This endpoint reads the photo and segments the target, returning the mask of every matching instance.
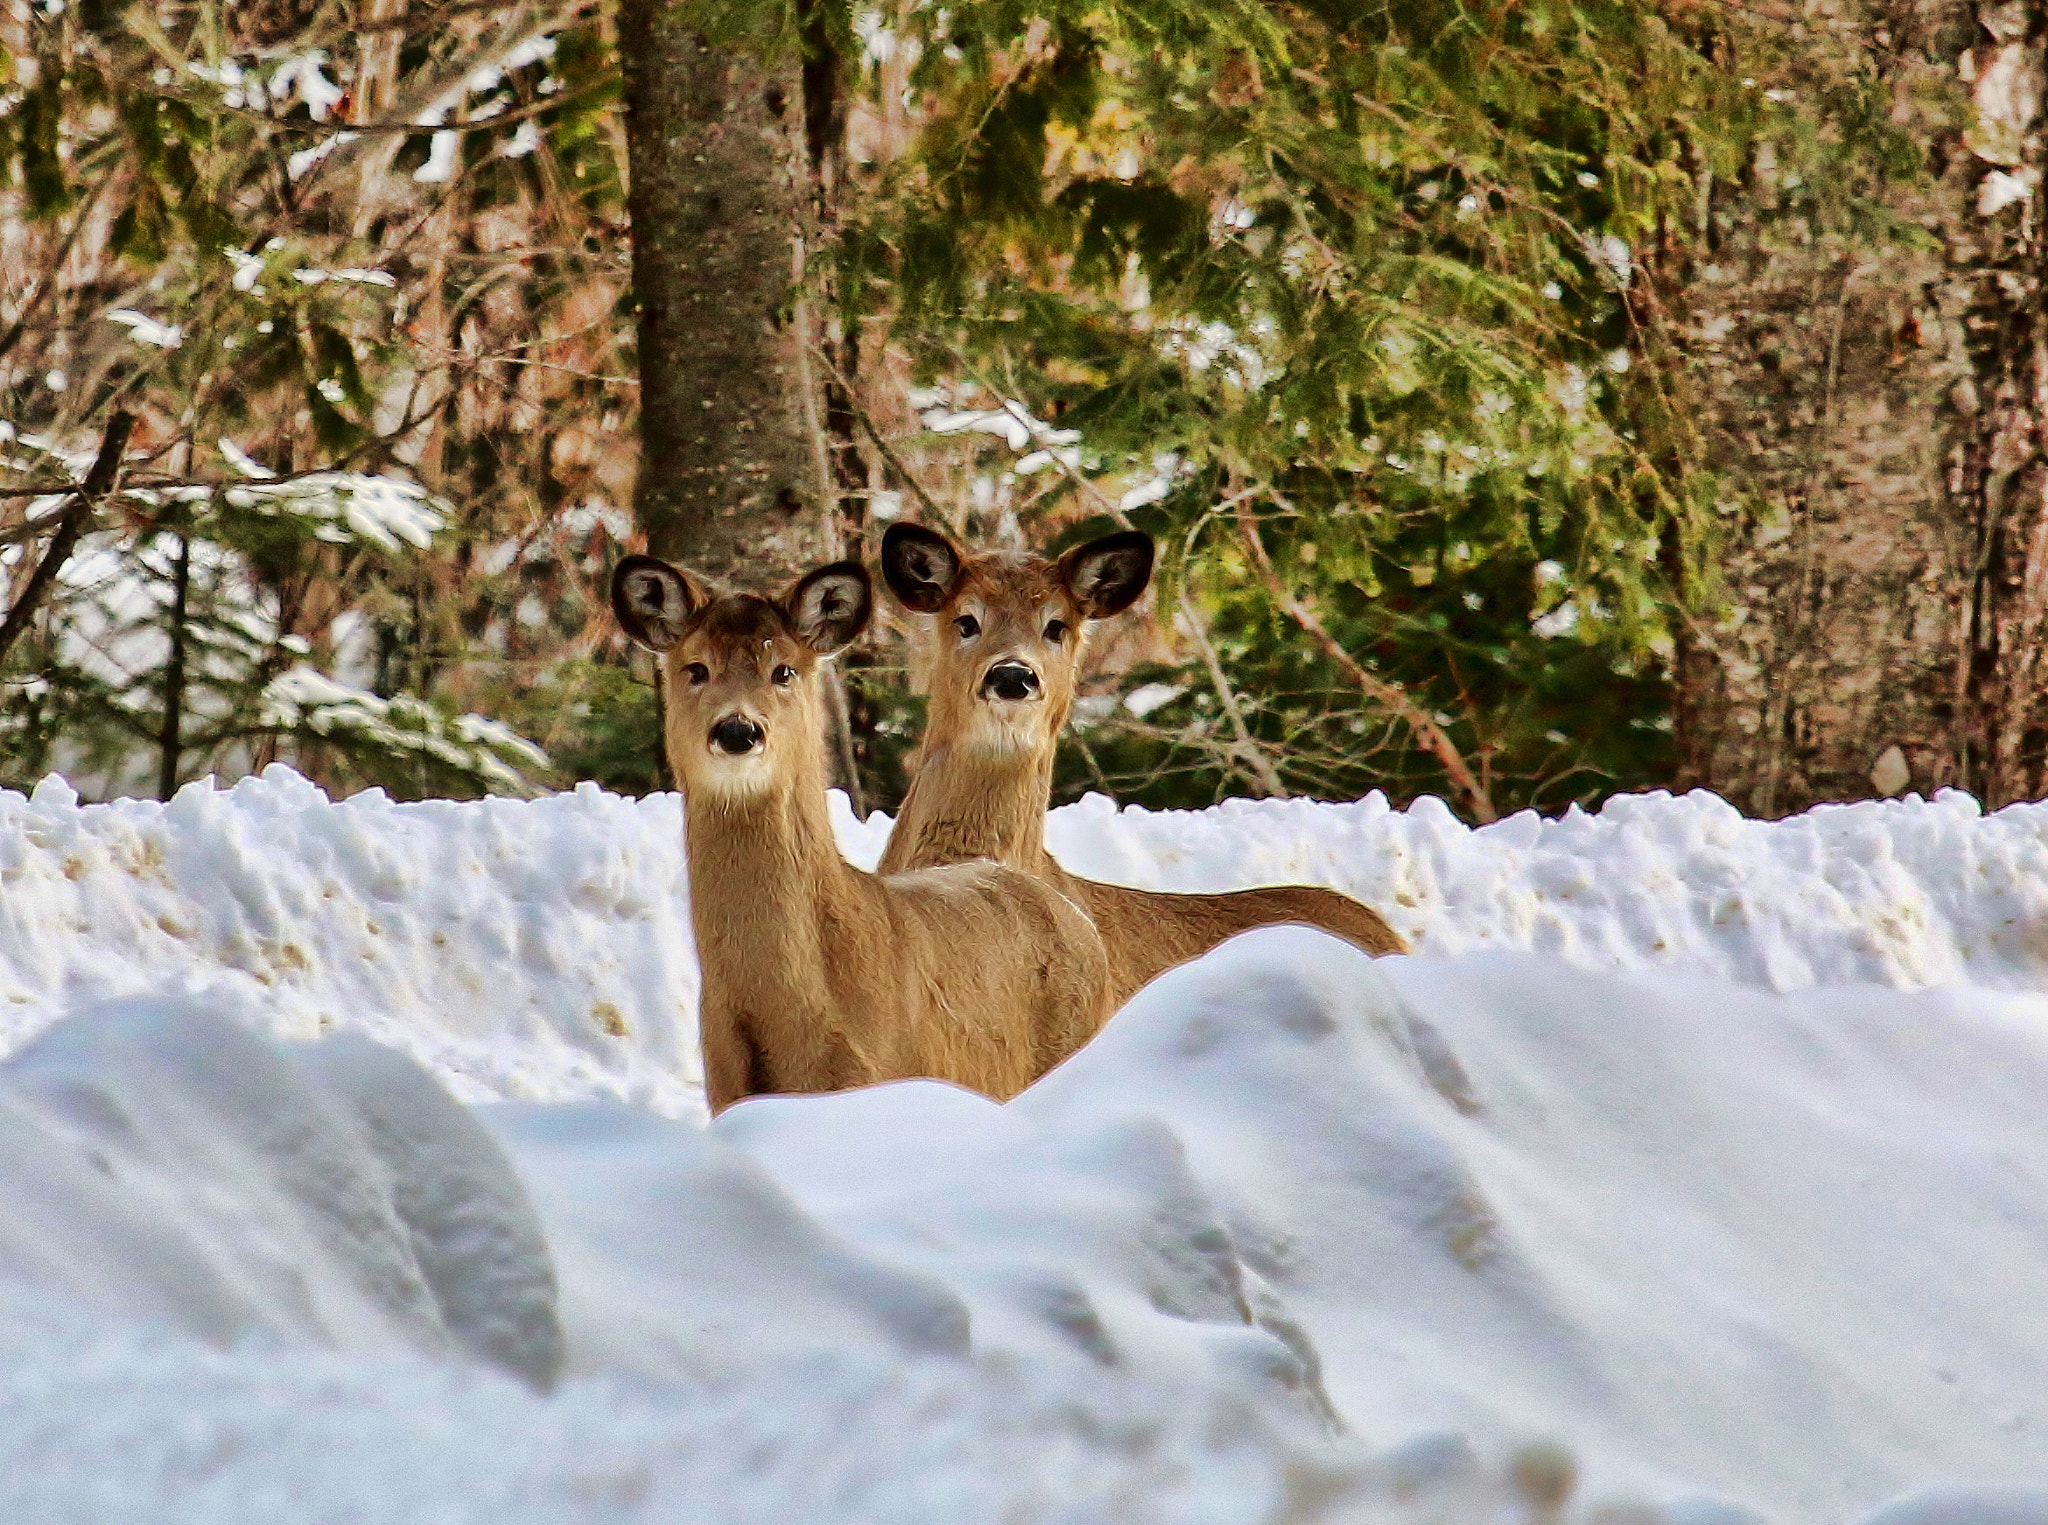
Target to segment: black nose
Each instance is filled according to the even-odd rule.
[[[743,755],[760,746],[764,738],[763,730],[756,722],[739,715],[730,715],[718,721],[712,728],[710,738],[719,749],[730,755]]]
[[[1039,693],[1040,681],[1035,671],[1027,664],[1017,661],[1002,661],[992,666],[985,676],[983,684],[984,692],[1007,701],[1024,701]]]

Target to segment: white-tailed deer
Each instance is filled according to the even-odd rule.
[[[754,1094],[827,1091],[911,1076],[948,1080],[1004,1100],[1059,1063],[1096,1032],[1109,1013],[1103,945],[1087,915],[1057,888],[1012,868],[981,862],[882,877],[857,870],[841,857],[827,816],[818,666],[863,629],[873,607],[868,573],[852,561],[812,571],[776,598],[712,593],[699,579],[656,558],[631,555],[614,570],[613,610],[629,637],[659,654],[666,705],[666,752],[684,802],[692,914],[702,976],[700,1023],[708,1101],[713,1112]]]
[[[1407,951],[1403,940],[1371,909],[1329,888],[1297,885],[1214,893],[1167,893],[1096,882],[1066,872],[1043,847],[1055,752],[1072,705],[1086,623],[1118,613],[1139,598],[1150,579],[1155,554],[1150,537],[1133,530],[1105,536],[1054,559],[1031,553],[997,551],[970,556],[941,533],[900,523],[885,534],[881,565],[890,591],[906,609],[932,618],[928,720],[909,789],[880,865],[883,874],[987,857],[1030,872],[1081,903],[1098,926],[1109,960],[1113,1009],[1160,972],[1198,956],[1239,932],[1266,925],[1301,923],[1331,931],[1376,956]]]

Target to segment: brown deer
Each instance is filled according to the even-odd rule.
[[[665,751],[683,796],[692,914],[701,971],[700,1027],[708,1102],[714,1114],[747,1095],[834,1090],[898,1078],[936,1077],[1006,1100],[1061,1061],[1095,1033],[1108,1013],[1103,945],[1087,915],[1052,884],[988,861],[880,877],[855,869],[840,856],[826,810],[818,665],[860,634],[873,608],[868,573],[848,561],[812,571],[775,598],[713,593],[695,576],[654,558],[635,555],[616,567],[610,592],[615,615],[630,638],[658,653],[666,705]]]
[[[880,863],[883,874],[987,857],[1031,872],[1083,905],[1098,927],[1109,958],[1112,1010],[1162,971],[1197,957],[1241,930],[1298,922],[1333,932],[1375,956],[1406,951],[1405,943],[1373,910],[1326,887],[1278,886],[1217,893],[1167,893],[1091,881],[1066,872],[1044,849],[1044,831],[1057,741],[1071,710],[1087,623],[1121,612],[1142,595],[1155,561],[1151,537],[1133,530],[1111,534],[1052,558],[1026,552],[965,553],[944,535],[919,526],[897,523],[885,534],[881,559],[887,586],[905,609],[932,618],[928,720],[913,780]]]

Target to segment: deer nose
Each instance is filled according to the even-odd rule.
[[[711,729],[710,738],[714,745],[729,755],[743,755],[759,747],[764,739],[764,732],[759,724],[743,716],[735,714],[720,719]]]
[[[1023,701],[1037,696],[1041,687],[1039,677],[1029,665],[1017,660],[1004,660],[993,665],[985,675],[982,686],[984,693],[1006,701]]]

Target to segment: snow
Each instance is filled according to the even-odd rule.
[[[323,737],[358,739],[386,755],[435,759],[480,779],[487,785],[513,794],[533,792],[510,758],[539,769],[548,766],[547,753],[500,722],[473,713],[447,718],[431,706],[403,693],[390,700],[338,681],[302,664],[275,677],[263,690],[262,726],[285,731],[310,731]]]
[[[318,284],[329,281],[393,288],[397,285],[396,277],[386,271],[355,268],[347,268],[331,270],[309,267],[292,271],[295,279],[304,284]]]
[[[1600,812],[1466,829],[1439,804],[1240,802],[1193,814],[1117,811],[1099,798],[1053,813],[1048,840],[1080,872],[1182,889],[1305,878],[1380,905],[1416,953],[1379,963],[1305,928],[1255,932],[1144,990],[1083,1053],[1006,1107],[932,1082],[745,1103],[704,1124],[692,1016],[696,986],[676,799],[602,794],[396,806],[375,792],[335,803],[285,769],[224,789],[84,806],[60,779],[0,802],[0,1365],[0,1518],[42,1521],[546,1520],[1819,1521],[1944,1525],[2047,1522],[2048,1004],[2048,805],[1984,813],[1955,793],[1749,821],[1707,795],[1621,797]],[[872,863],[889,825],[834,806],[848,856]]]
[[[143,345],[166,349],[178,348],[182,343],[183,333],[181,326],[164,324],[132,309],[116,309],[106,314],[109,320],[127,327],[135,341]]]
[[[926,429],[937,434],[968,432],[988,433],[1003,438],[1013,451],[1023,451],[1035,442],[1041,447],[1025,458],[1042,457],[1040,465],[1052,463],[1054,448],[1073,445],[1081,439],[1080,431],[1056,428],[1032,416],[1024,404],[1014,399],[1004,399],[998,408],[955,410],[940,405],[923,413],[921,419]]]
[[[259,480],[225,489],[222,496],[233,506],[275,513],[285,512],[328,521],[316,532],[322,538],[344,543],[352,538],[364,539],[392,553],[401,550],[401,542],[423,549],[446,523],[446,516],[423,486],[402,479],[351,472],[316,472],[284,480]],[[246,474],[249,459],[244,455],[233,463]]]

